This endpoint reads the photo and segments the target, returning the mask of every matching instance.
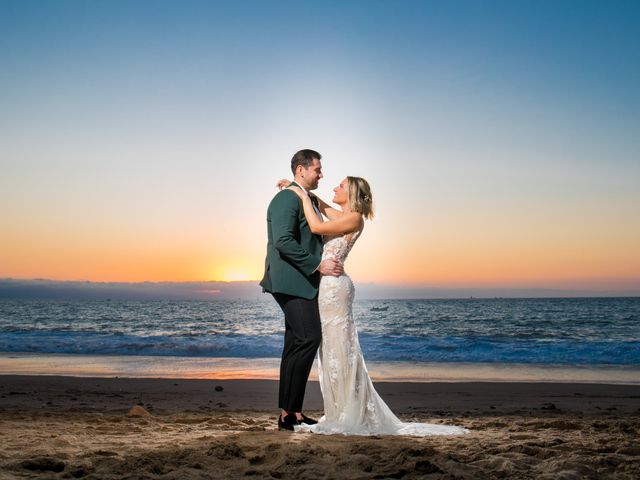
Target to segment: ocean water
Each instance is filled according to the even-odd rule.
[[[444,300],[361,300],[354,303],[354,314],[365,359],[373,363],[418,365],[423,364],[503,364],[565,366],[596,366],[630,368],[640,367],[640,297],[627,298],[472,299]],[[0,352],[20,354],[64,354],[80,356],[94,355],[205,359],[211,358],[278,359],[281,353],[284,329],[282,314],[274,301],[265,295],[265,300],[165,301],[76,301],[0,300]]]

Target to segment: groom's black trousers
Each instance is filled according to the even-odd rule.
[[[318,309],[317,296],[311,300],[280,293],[272,293],[275,299],[285,314],[285,337],[280,370],[279,397],[279,407],[288,412],[301,412],[308,378],[316,353],[322,339],[320,317]]]

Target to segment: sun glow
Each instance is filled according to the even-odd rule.
[[[237,281],[258,281],[262,276],[262,271],[258,269],[257,265],[249,262],[236,261],[229,261],[229,262],[218,264],[212,270],[212,279],[214,280],[230,282]]]
[[[243,281],[256,280],[249,272],[239,268],[233,268],[227,270],[223,275],[222,279],[225,281]]]

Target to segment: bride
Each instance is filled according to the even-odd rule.
[[[322,340],[318,354],[318,375],[324,403],[324,414],[315,425],[300,424],[295,426],[296,431],[330,434],[375,435],[379,434],[424,436],[462,434],[470,431],[462,427],[422,423],[406,423],[397,418],[375,390],[365,365],[352,312],[354,286],[349,276],[344,274],[340,276],[322,276],[319,287],[318,302],[322,331]],[[333,201],[340,209],[333,208],[317,197],[321,213],[329,219],[323,222],[314,209],[310,196],[286,179],[278,183],[279,188],[284,188],[288,185],[301,199],[307,221],[312,232],[324,236],[323,260],[331,258],[343,263],[364,229],[364,219],[371,219],[373,215],[372,193],[368,182],[362,178],[349,176],[333,189],[335,194]]]

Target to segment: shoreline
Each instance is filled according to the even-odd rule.
[[[149,356],[125,355],[99,355],[15,352],[0,352],[0,375],[53,375],[87,377],[171,378],[212,379],[222,380],[233,379],[254,379],[275,380],[279,378],[279,358]],[[640,365],[559,365],[551,364],[439,362],[366,361],[371,378],[375,381],[428,383],[440,382],[590,383],[621,385],[640,385]],[[309,380],[317,380],[317,371],[315,362]]]
[[[0,375],[0,410],[69,410],[113,412],[125,412],[135,405],[142,404],[158,412],[251,410],[249,411],[277,411],[278,381],[265,379],[217,379],[86,377],[43,375]],[[426,412],[473,413],[489,414],[495,411],[506,413],[542,411],[548,409],[558,412],[581,412],[585,414],[594,414],[611,411],[618,415],[640,414],[640,386],[584,383],[520,382],[376,382],[374,387],[396,413]],[[308,381],[304,409],[320,412],[323,408],[319,382]]]

